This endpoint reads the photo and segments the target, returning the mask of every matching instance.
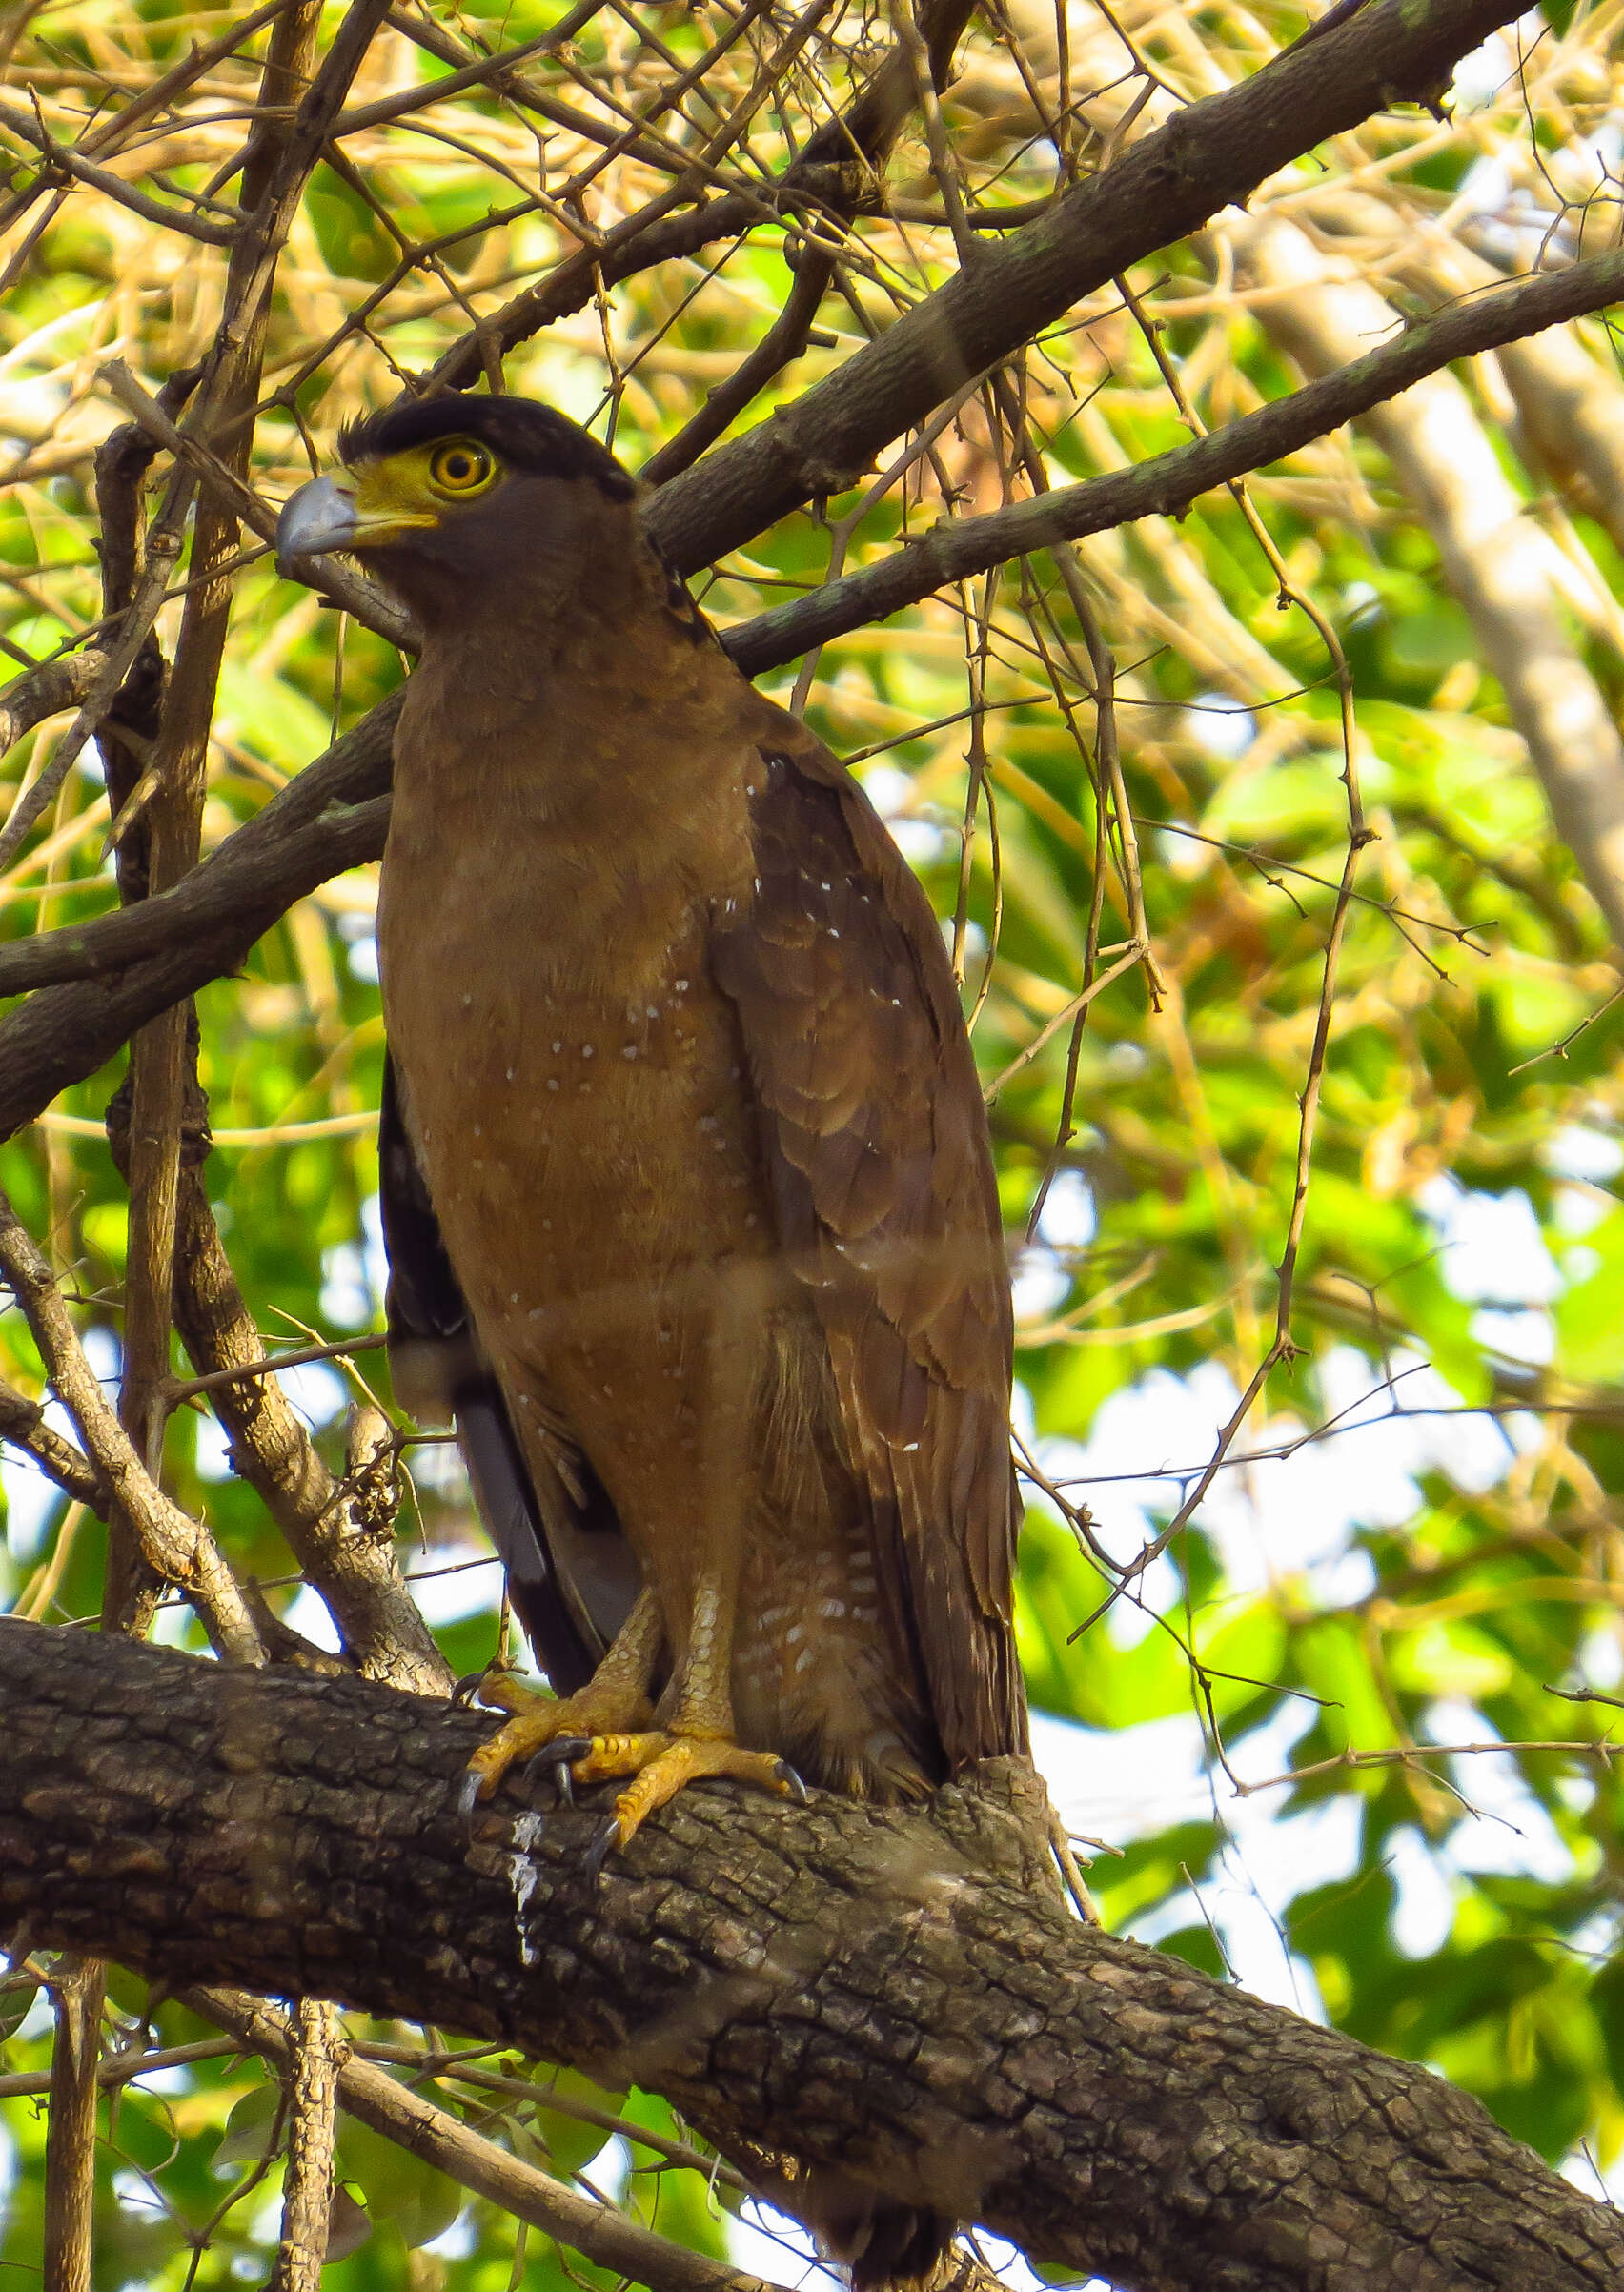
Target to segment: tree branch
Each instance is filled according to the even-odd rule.
[[[45,2179],[44,2283],[53,2292],[91,2292],[91,2228],[100,2020],[105,1999],[105,1969],[100,1962],[70,1952],[58,1964],[51,1981],[55,2019]]]
[[[1019,501],[978,517],[942,521],[896,552],[728,632],[727,650],[750,676],[842,633],[884,618],[947,585],[1014,558],[1153,515],[1178,514],[1202,493],[1275,462],[1411,388],[1444,366],[1602,308],[1624,296],[1624,254],[1614,252],[1555,274],[1529,278],[1404,329],[1389,341],[1283,398],[1267,404],[1191,443],[1136,465]],[[656,524],[662,495],[649,508]]]
[[[87,985],[58,985],[33,996],[0,1027],[0,1134],[10,1135],[70,1083],[95,1071],[145,1019],[240,963],[250,947],[294,903],[336,872],[378,857],[386,831],[393,729],[399,706],[398,694],[379,705],[174,889],[66,934],[90,950],[75,965]],[[101,985],[97,974],[124,968],[124,977]]]
[[[1371,407],[1364,416],[1367,429],[1387,456],[1408,500],[1432,536],[1445,576],[1466,612],[1547,797],[1558,832],[1572,850],[1616,944],[1624,947],[1624,748],[1609,704],[1566,625],[1554,575],[1562,560],[1548,533],[1525,515],[1525,499],[1504,470],[1461,382],[1440,374],[1402,397]],[[1370,284],[1342,277],[1303,230],[1286,219],[1244,220],[1230,233],[1242,276],[1250,286],[1275,289],[1255,304],[1256,321],[1285,354],[1311,375],[1345,371],[1360,341],[1396,316],[1385,296]],[[1624,258],[1614,256],[1596,281],[1612,301],[1624,288]]]
[[[94,1376],[46,1259],[0,1192],[0,1272],[22,1309],[56,1395],[75,1424],[84,1453],[105,1486],[111,1502],[129,1521],[142,1557],[157,1576],[178,1584],[192,1601],[213,1644],[245,1666],[264,1662],[264,1649],[241,1591],[205,1525],[183,1512],[152,1479]]]
[[[38,1467],[71,1501],[84,1504],[104,1521],[110,1498],[106,1483],[78,1448],[46,1423],[43,1406],[0,1381],[0,1440],[28,1454]]]
[[[117,358],[98,366],[96,379],[147,436],[191,465],[222,514],[246,525],[274,546],[278,514],[262,502],[242,477],[195,436],[183,431]],[[416,653],[421,638],[410,616],[372,580],[350,565],[325,558],[306,565],[311,586],[328,601],[402,650]]]
[[[82,705],[96,685],[108,659],[105,652],[90,649],[41,664],[0,690],[0,755],[50,716]]]
[[[801,212],[846,222],[872,190],[875,177],[915,100],[912,60],[898,44],[891,50],[845,112],[825,121],[776,183],[730,191],[675,215],[668,212],[705,180],[704,153],[694,154],[690,172],[595,246],[585,246],[453,344],[426,377],[433,387],[469,387],[479,378],[492,350],[502,355],[550,324],[582,307],[597,292],[781,215]],[[920,17],[937,86],[945,79],[956,45],[971,12],[971,0],[925,0]],[[561,110],[517,82],[507,90],[512,98],[558,120]],[[813,27],[810,12],[788,37],[796,46]],[[630,129],[613,142],[634,152],[639,140]],[[595,133],[591,121],[578,116],[569,120],[576,132]],[[675,149],[653,162],[668,169],[684,155]],[[448,44],[424,41],[445,55]]]
[[[335,2009],[325,2002],[300,1998],[291,2021],[268,2012],[265,2018],[281,2023],[288,2039],[282,2064],[288,2095],[289,2134],[281,2233],[268,2292],[318,2292],[328,2248],[334,2182],[333,2163],[339,2083],[350,2049]]]
[[[1059,201],[1045,216],[1005,238],[802,397],[741,438],[713,452],[664,489],[649,515],[667,555],[686,572],[738,546],[802,502],[847,488],[884,446],[972,377],[993,366],[1130,265],[1196,230],[1228,204],[1241,204],[1276,171],[1391,103],[1433,92],[1447,82],[1457,59],[1518,12],[1513,0],[1373,0],[1356,18],[1303,50],[1287,51],[1241,85],[1188,107]]]
[[[349,2055],[337,2068],[337,2100],[348,2114],[478,2195],[598,2263],[660,2292],[780,2292],[778,2288],[695,2253],[638,2224],[609,2205],[595,2202],[536,2166],[524,2163],[375,2064]],[[183,2001],[204,2018],[231,2031],[243,2044],[285,2067],[294,2059],[294,2038],[286,2017],[251,1997],[213,1987],[183,1992]]]
[[[97,1068],[146,1018],[241,963],[255,941],[293,903],[332,876],[380,855],[387,825],[391,741],[398,694],[375,710],[226,842],[177,889],[129,910],[0,947],[0,994],[45,987],[0,1025],[0,1136],[31,1119],[61,1090]],[[1624,255],[1614,253],[1458,306],[1413,327],[1340,371],[1154,459],[973,518],[943,523],[899,552],[727,633],[727,648],[742,670],[753,675],[1001,560],[1147,516],[1178,512],[1204,492],[1284,456],[1453,361],[1537,332],[1624,296]],[[71,984],[120,974],[112,986]]]
[[[222,1379],[211,1389],[211,1403],[230,1440],[233,1466],[260,1495],[300,1567],[330,1611],[344,1650],[364,1675],[423,1694],[448,1695],[455,1681],[401,1576],[395,1547],[395,1451],[389,1427],[375,1409],[357,1412],[351,1426],[349,1471],[335,1481],[274,1373],[220,1239],[199,1169],[182,1171],[178,1209],[174,1309],[176,1326],[197,1370]],[[232,1376],[230,1372],[265,1365],[265,1374]]]
[[[900,2197],[973,2216],[1045,2261],[1106,2273],[1131,2292],[1573,2292],[1615,2284],[1624,2266],[1624,2221],[1569,2186],[1443,2081],[1066,1917],[1045,1872],[1032,1782],[1018,1764],[998,1761],[918,1811],[885,1813],[826,1794],[799,1810],[746,1793],[690,1790],[592,1882],[579,1874],[598,1809],[524,1811],[511,1796],[478,1815],[473,1838],[455,1811],[462,1766],[490,1721],[358,1682],[235,1670],[156,1649],[1,1621],[0,1698],[10,1755],[0,1768],[0,1921],[28,1919],[35,1941],[106,1951],[159,1980],[228,1982],[446,2023],[660,2091],[724,2149],[841,2164]]]

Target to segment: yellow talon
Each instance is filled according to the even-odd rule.
[[[571,1768],[576,1782],[586,1783],[621,1775],[635,1777],[615,1801],[614,1823],[618,1845],[625,1846],[650,1814],[672,1800],[689,1782],[705,1777],[726,1777],[782,1795],[805,1797],[804,1786],[776,1753],[746,1750],[728,1738],[651,1732],[600,1738]]]
[[[552,1743],[583,1738],[596,1748],[599,1742],[642,1739],[624,1731],[646,1726],[653,1710],[640,1692],[588,1686],[573,1696],[560,1699],[543,1694],[506,1674],[492,1675],[481,1691],[481,1700],[512,1713],[505,1725],[472,1754],[467,1770],[477,1799],[489,1800],[509,1770],[535,1757]]]

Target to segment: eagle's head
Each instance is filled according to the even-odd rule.
[[[507,584],[578,577],[590,560],[605,517],[629,517],[638,491],[636,482],[597,439],[550,406],[520,398],[449,395],[407,400],[344,427],[337,443],[342,468],[296,490],[280,512],[276,556],[283,574],[299,578],[299,560],[337,551],[366,556],[376,576],[417,611],[437,619]]]

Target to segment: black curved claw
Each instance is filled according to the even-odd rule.
[[[576,1760],[587,1754],[592,1747],[591,1738],[564,1736],[542,1745],[522,1770],[521,1783],[528,1790],[538,1778],[552,1770],[550,1776],[563,1803],[572,1807],[575,1803],[571,1767]]]
[[[809,1804],[810,1794],[802,1776],[786,1760],[779,1759],[774,1771],[776,1779],[786,1786],[791,1795],[802,1805]]]
[[[477,1802],[482,1776],[477,1770],[470,1769],[464,1772],[458,1794],[458,1812],[465,1820],[472,1817]]]
[[[452,1709],[469,1709],[489,1674],[488,1666],[474,1673],[463,1676],[456,1682],[450,1698]]]
[[[583,1874],[590,1881],[595,1881],[600,1876],[604,1861],[610,1849],[619,1839],[619,1824],[617,1816],[612,1815],[607,1817],[594,1836],[582,1861]]]

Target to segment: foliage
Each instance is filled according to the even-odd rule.
[[[863,773],[934,896],[965,974],[1018,1266],[1020,1426],[1033,1469],[1018,1620],[1033,1703],[1086,1736],[1042,1735],[1067,1814],[1107,1845],[1091,1876],[1106,1919],[1221,1970],[1229,1952],[1369,2043],[1434,2062],[1547,2156],[1614,2163],[1624,2131],[1624,1985],[1614,1965],[1621,1805],[1605,1692],[1620,1678],[1623,1019],[1590,855],[1555,836],[1515,652],[1540,642],[1537,613],[1508,638],[1450,587],[1461,509],[1421,493],[1392,433],[1326,438],[1228,492],[965,583],[767,678]],[[1611,10],[1580,3],[1493,40],[1462,77],[1448,123],[1405,106],[1371,119],[1075,310],[912,453],[895,483],[783,518],[695,587],[723,627],[891,549],[903,535],[1025,491],[1022,438],[1056,486],[1141,460],[1294,387],[1304,360],[1248,233],[1284,225],[1320,267],[1304,304],[1350,278],[1398,312],[1442,299],[1608,224],[1590,199],[1617,93]],[[431,365],[469,326],[668,189],[679,157],[763,185],[876,63],[884,22],[838,8],[789,55],[793,11],[710,5],[600,9],[522,71],[552,117],[480,84],[348,133],[310,180],[278,274],[249,480],[273,504],[328,455],[337,422]],[[116,196],[217,219],[257,89],[264,30],[216,59],[116,151],[112,188],[57,183],[27,208],[33,111],[60,143],[85,138],[233,20],[226,9],[71,0],[8,13],[11,246],[0,352],[0,645],[22,667],[84,640],[102,616],[91,451],[120,417],[97,371],[118,356],[153,391],[213,337],[227,256]],[[373,1132],[382,1045],[372,934],[374,868],[323,884],[199,998],[200,1068],[215,1131],[207,1187],[240,1285],[273,1348],[344,1339],[381,1325]],[[943,124],[971,205],[1024,209],[1181,103],[1248,75],[1304,29],[1295,7],[1128,10],[1125,33],[1077,0],[1063,69],[1049,14],[1017,4],[969,33]],[[261,2270],[276,2233],[276,2087],[225,2046],[119,2090],[100,2157],[97,2282],[177,2287]],[[555,399],[638,466],[676,436],[774,320],[806,242],[768,222],[587,298],[505,357],[505,387]],[[251,537],[237,571],[201,829],[211,848],[401,679],[394,649],[287,582]],[[1624,691],[1623,532],[1579,463],[1540,442],[1537,377],[1506,360],[1457,377],[1451,451],[1486,450],[1538,556],[1558,700]],[[346,2123],[333,2292],[404,2282],[465,2292],[600,2275]],[[667,2109],[486,2053],[497,2087],[438,2072],[443,2099],[525,2158],[613,2189],[678,2241],[721,2257],[731,2186],[567,2111],[572,2101],[684,2146]],[[0,1150],[5,1188],[68,1274],[97,1372],[117,1373],[128,1204],[101,1128],[117,1062]],[[847,241],[809,344],[751,408],[791,402],[950,274],[956,258],[917,121]],[[500,1586],[447,1450],[410,1445],[401,1556],[457,1673],[492,1654]],[[301,1632],[326,1625],[258,1498],[232,1473],[204,1399],[170,1420],[166,1484]],[[113,902],[100,771],[77,768],[0,883],[5,939],[98,915]],[[104,1530],[13,1459],[0,1591],[15,1613],[67,1621],[101,1608]],[[1,1999],[11,2180],[0,2261],[34,2266],[45,2119],[22,2086],[45,2072],[51,2020],[25,1961]],[[456,55],[535,41],[551,10],[434,6],[374,40],[347,103],[434,86]],[[349,1399],[390,1392],[380,1352],[284,1375],[335,1472]],[[207,2026],[115,1977],[110,2035],[193,2048]],[[1309,1085],[1319,1093],[1286,1349],[1271,1348]],[[1127,812],[1107,814],[1089,624],[1110,648]],[[1591,408],[1619,426],[1611,342],[1593,321],[1571,330]],[[1180,1511],[1263,1363],[1272,1361],[1204,1497],[1141,1575],[1134,1559]],[[1289,1842],[1260,1891],[1279,1924],[1272,1957],[1247,1942],[1248,1870],[1272,1824]],[[38,1394],[41,1365],[16,1313],[0,1318],[0,1375]],[[1151,956],[1076,1004],[1138,934],[1134,829]],[[1347,902],[1350,771],[1372,835]],[[62,717],[12,750],[15,785],[46,767]],[[1159,1795],[1137,1763],[1169,1741],[1192,1754]],[[356,2026],[356,2038],[396,2049],[436,2035]],[[1345,749],[1337,676],[1345,656],[1356,727]],[[159,1631],[204,1644],[174,1604]]]

